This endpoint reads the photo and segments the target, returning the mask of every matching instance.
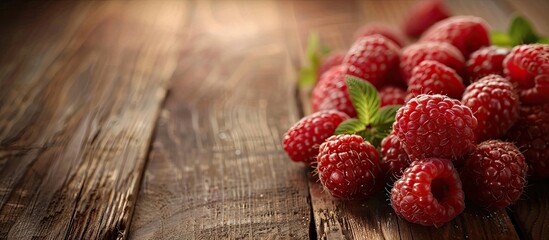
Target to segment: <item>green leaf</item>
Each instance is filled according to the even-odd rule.
[[[392,130],[392,122],[390,123],[386,123],[376,126],[374,135],[381,140],[382,139],[386,137]]]
[[[362,122],[357,119],[353,118],[354,119],[349,119],[344,121],[339,124],[335,131],[335,134],[355,134],[362,131],[366,129],[366,127]]]
[[[322,46],[321,48],[321,52],[323,56],[325,56],[329,55],[332,50],[328,47],[326,46]]]
[[[381,108],[376,116],[373,120],[372,124],[367,128],[361,136],[365,137],[373,145],[377,148],[380,148],[381,142],[392,130],[392,126],[395,120],[396,113],[401,107],[401,105],[392,105],[390,106],[386,106]]]
[[[320,40],[319,36],[317,32],[310,32],[309,36],[308,37],[308,42],[306,52],[308,59],[311,59],[313,56],[318,54],[318,49],[320,44]]]
[[[313,70],[318,70],[320,63],[319,49],[320,45],[320,40],[319,36],[317,32],[311,32],[309,35],[308,43],[306,53],[310,66]]]
[[[516,15],[512,20],[509,29],[509,33],[511,41],[513,46],[521,44],[528,44],[537,42],[538,36],[536,35],[530,22],[523,17],[518,15]]]
[[[374,136],[373,140],[371,142],[376,148],[380,148],[382,140],[391,132],[392,128],[392,124],[383,124],[385,125],[380,125],[373,129],[376,130],[372,133]]]
[[[317,76],[317,71],[316,71],[310,67],[305,67],[301,69],[299,73],[299,77],[298,82],[301,87],[309,86],[313,86],[315,84]]]
[[[381,148],[381,141],[389,134],[392,129],[392,124],[387,124],[383,125],[380,125],[366,129],[366,130],[355,133],[361,136],[367,141],[377,148]]]
[[[396,112],[403,106],[399,105],[391,105],[389,106],[385,106],[381,108],[373,121],[372,125],[379,125],[392,124],[395,120]]]
[[[371,131],[367,130],[365,130],[363,131],[357,132],[357,135],[361,136],[364,140],[370,142],[372,145],[377,146],[375,145],[374,144],[375,140],[375,136],[373,135]]]
[[[356,112],[359,120],[365,125],[369,125],[378,113],[378,110],[380,106],[380,100],[379,95],[375,87],[368,82],[359,78],[351,76],[346,76],[346,78],[349,94]]]
[[[319,49],[320,41],[318,33],[314,32],[309,33],[308,41],[306,51],[306,62],[304,66],[300,69],[298,82],[301,87],[312,86],[315,84],[318,77],[318,71],[320,64],[320,60]]]
[[[494,45],[505,47],[507,47],[512,46],[511,39],[507,34],[499,32],[492,32],[490,37],[491,39],[491,43]]]
[[[548,44],[549,44],[549,38],[544,37],[540,37],[542,38],[539,38],[537,42],[539,43]]]

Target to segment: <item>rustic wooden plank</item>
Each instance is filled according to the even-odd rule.
[[[163,3],[141,2],[130,5],[123,2],[60,3],[54,2],[35,5],[39,8],[26,10],[14,20],[17,27],[3,29],[0,80],[1,87],[0,102],[0,238],[21,239],[41,238],[98,239],[126,237],[145,164],[149,144],[159,109],[167,90],[167,81],[175,70],[177,55],[173,51],[178,44],[177,31],[184,18],[185,4],[172,2]]]
[[[522,238],[527,239],[549,239],[549,192],[547,192],[547,188],[549,181],[542,181],[530,182],[531,185],[527,187],[525,192],[521,198],[517,203],[510,207],[509,213],[515,222],[515,223]]]
[[[295,73],[292,67],[282,31],[281,18],[285,17],[275,1],[198,1],[193,10],[193,18],[185,30],[191,32],[190,40],[180,57],[181,64],[172,79],[173,86],[161,114],[133,220],[131,239],[176,239],[180,238],[199,239],[221,238],[226,239],[305,239],[309,239],[310,209],[305,171],[300,164],[292,164],[284,153],[281,144],[282,135],[298,119],[297,106],[293,97]]]
[[[517,239],[518,235],[507,213],[503,210],[492,213],[486,213],[470,207],[455,220],[438,229],[425,227],[410,223],[396,216],[390,206],[385,193],[380,193],[365,202],[351,202],[341,201],[331,198],[322,188],[315,177],[310,176],[309,186],[312,202],[315,226],[319,238],[324,239],[449,239]],[[293,9],[296,32],[301,33],[314,30],[319,31],[323,41],[333,45],[329,46],[338,49],[344,49],[348,47],[347,42],[330,40],[331,32],[347,31],[340,25],[357,26],[369,22],[384,22],[394,26],[401,23],[412,1],[369,1],[349,2],[350,8],[335,8],[328,3],[315,1],[317,13],[311,13],[308,3],[295,3]],[[455,15],[469,14],[483,17],[490,23],[493,29],[505,29],[508,19],[508,13],[501,10],[499,2],[495,1],[448,1],[449,6]],[[300,94],[305,115],[311,110],[305,106],[310,105],[307,89]],[[348,17],[347,19],[325,16],[326,13],[338,16],[343,15]],[[340,35],[347,36],[353,36],[348,32]],[[333,22],[325,21],[324,18],[333,19]],[[300,15],[307,11],[307,18]],[[311,16],[317,16],[318,20],[314,20]],[[302,33],[299,38],[305,39]],[[293,53],[297,56],[302,53]]]

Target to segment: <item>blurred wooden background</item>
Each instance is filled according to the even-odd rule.
[[[364,23],[376,21],[399,25],[414,0],[334,1],[266,1],[95,1],[91,2],[51,1],[2,2],[0,9],[0,239],[111,239],[115,238],[150,239],[307,239],[312,238],[337,239],[549,239],[549,199],[546,182],[534,183],[519,203],[509,209],[491,213],[470,209],[455,220],[439,229],[416,226],[394,216],[383,192],[366,202],[342,202],[330,198],[309,174],[307,167],[291,162],[282,149],[281,140],[285,131],[306,112],[296,93],[297,71],[303,61],[307,35],[312,29],[319,32],[323,43],[336,49],[345,49],[351,43],[354,30]],[[512,13],[517,11],[532,20],[539,32],[549,35],[549,1],[453,0],[447,2],[454,15],[468,14],[484,17],[496,30],[505,30]]]

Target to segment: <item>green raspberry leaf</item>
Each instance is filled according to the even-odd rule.
[[[379,113],[374,120],[372,124],[372,125],[376,126],[389,124],[390,126],[395,120],[396,112],[403,106],[399,105],[389,105],[391,106],[386,106],[382,107],[379,111]]]
[[[339,124],[335,131],[335,134],[355,134],[359,132],[363,131],[367,128],[366,127],[360,120],[353,118],[354,119],[349,119],[344,121]]]
[[[319,58],[318,54],[319,50],[320,40],[319,36],[317,32],[311,32],[309,35],[308,39],[308,43],[306,51],[306,54],[307,58],[310,62],[310,63],[314,65],[315,61]]]
[[[375,129],[375,130],[374,134],[379,141],[381,142],[381,140],[387,136],[392,130],[392,123],[384,123],[386,124],[378,125]],[[375,146],[377,146],[376,144]]]
[[[539,37],[536,34],[530,22],[523,17],[518,15],[516,15],[512,20],[509,29],[509,33],[512,45],[528,44],[537,42]]]
[[[313,86],[315,84],[317,76],[317,72],[313,69],[310,67],[304,67],[300,70],[299,75],[299,77],[298,82],[301,87],[309,86]]]
[[[392,129],[392,124],[383,124],[385,125],[380,125],[375,127],[369,128],[363,131],[362,131],[355,133],[361,136],[367,141],[371,143],[372,145],[378,149],[380,149],[382,140],[389,134]]]
[[[318,78],[318,73],[321,63],[322,58],[326,56],[331,52],[330,48],[320,44],[320,38],[318,32],[311,32],[308,37],[308,40],[305,55],[306,53],[306,61],[303,67],[300,69],[298,82],[301,87],[306,87],[315,85]]]
[[[330,50],[332,49],[328,47],[323,45],[321,48],[321,52],[323,56],[325,56],[329,55],[332,50]]]
[[[375,146],[376,148],[380,148],[381,142],[387,135],[391,132],[393,123],[394,123],[397,111],[403,106],[399,105],[391,105],[389,106],[385,106],[381,108],[368,129],[369,133],[371,139],[369,140],[371,144]]]
[[[309,35],[306,51],[306,62],[304,66],[300,69],[298,82],[301,87],[312,86],[315,84],[318,77],[318,70],[320,66],[320,41],[318,33],[312,31]]]
[[[492,32],[490,37],[491,39],[492,44],[495,45],[503,47],[507,47],[512,46],[511,40],[510,36],[504,33],[500,32]]]
[[[351,76],[346,76],[346,80],[349,94],[351,98],[352,103],[357,113],[358,118],[364,125],[368,125],[372,123],[378,112],[380,105],[380,98],[378,93],[374,86],[368,82],[359,78]]]
[[[375,137],[372,133],[372,132],[368,130],[364,130],[357,133],[356,134],[360,136],[366,141],[367,141],[373,145],[377,148],[377,145],[374,145],[374,142],[376,142],[376,138]]]
[[[549,38],[544,37],[540,37],[542,38],[539,38],[537,42],[539,43],[548,44],[549,44]]]
[[[391,132],[392,128],[392,124],[384,124],[386,125],[382,125],[378,126],[372,134],[373,135],[373,139],[371,140],[371,144],[377,148],[380,149],[382,140]]]

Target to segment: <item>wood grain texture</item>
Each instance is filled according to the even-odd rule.
[[[549,184],[549,180],[544,181],[539,181],[531,182],[530,184],[521,198],[517,203],[510,207],[508,212],[514,220],[520,234],[523,239],[549,239],[549,193],[546,188]]]
[[[0,86],[0,238],[19,239],[45,238],[50,239],[106,239],[126,237],[145,164],[146,156],[158,112],[167,90],[167,84],[176,66],[176,55],[170,51],[176,42],[177,26],[183,21],[180,12],[173,9],[185,7],[178,3],[156,4],[141,2],[129,6],[122,2],[110,2],[84,3],[33,3],[19,15],[14,15],[15,27],[4,28],[1,35]]]
[[[281,143],[283,134],[298,118],[297,109],[294,97],[296,75],[292,67],[282,31],[281,18],[285,17],[275,1],[198,1],[194,7],[191,24],[185,28],[191,33],[188,47],[180,55],[180,64],[173,78],[173,86],[161,114],[133,220],[131,239],[215,239],[309,239],[310,210],[306,177],[303,165],[291,162],[283,151]]]
[[[389,205],[388,196],[383,192],[364,202],[346,202],[331,198],[322,188],[315,178],[311,176],[309,184],[316,230],[320,239],[518,239],[517,232],[505,210],[489,213],[469,207],[466,211],[453,221],[438,229],[425,227],[410,223],[396,216]],[[309,11],[313,3],[306,2],[297,2],[293,4],[295,32],[304,33],[311,31],[320,31],[321,40],[329,46],[335,49],[347,49],[349,42],[338,40],[337,36],[353,36],[352,32],[340,33],[349,30],[341,26],[359,26],[364,23],[375,22],[382,22],[395,26],[402,22],[408,9],[414,1],[367,1],[347,2],[350,6],[338,8],[332,6],[330,2],[317,2],[313,4],[317,10],[314,14]],[[500,9],[499,2],[495,1],[446,1],[453,13],[457,15],[476,15],[485,18],[494,29],[504,29],[508,21],[508,13]],[[309,93],[306,88],[300,95],[305,115],[311,110],[305,106],[310,105]],[[306,34],[300,34],[301,43],[305,44]],[[302,12],[308,12],[305,17],[301,16]],[[345,18],[338,18],[333,16],[348,16]],[[325,22],[330,18],[334,22]],[[316,20],[310,16],[318,16]]]

